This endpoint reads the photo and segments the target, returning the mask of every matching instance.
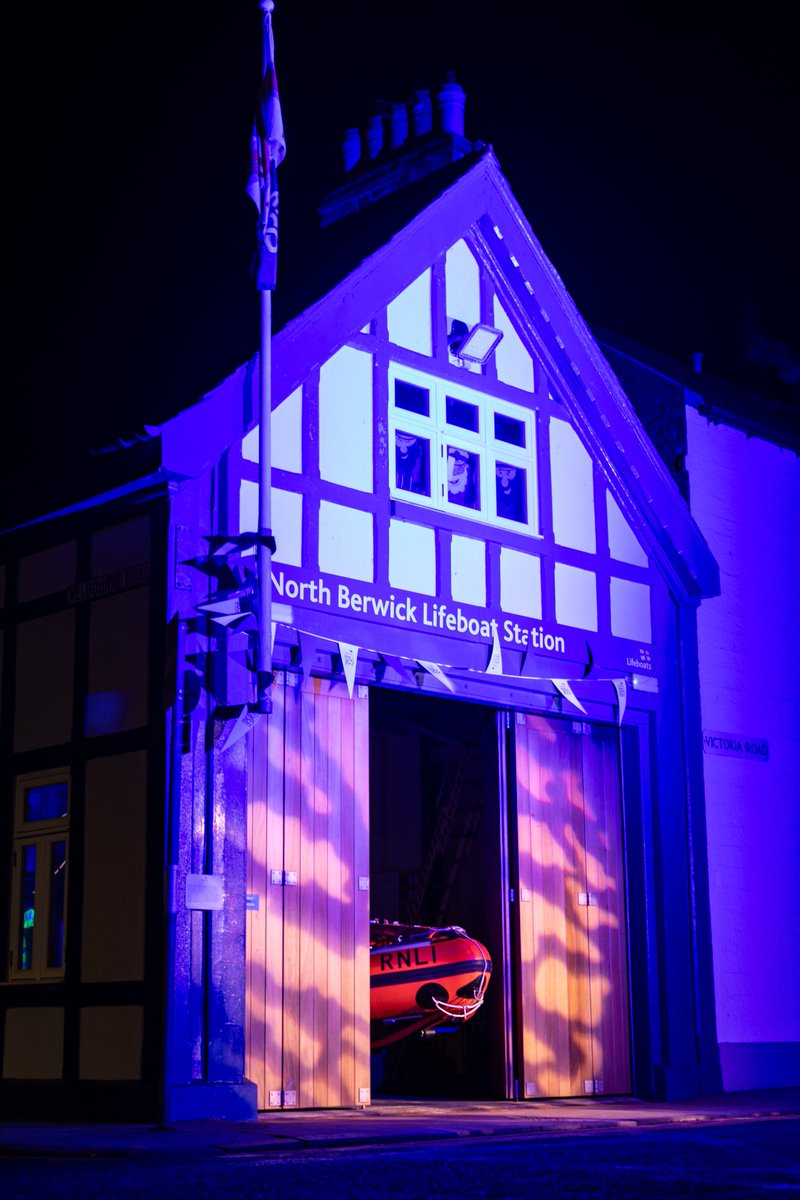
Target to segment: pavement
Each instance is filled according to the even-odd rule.
[[[0,1123],[0,1156],[108,1158],[155,1156],[202,1158],[275,1156],[290,1151],[412,1144],[468,1138],[548,1138],[693,1125],[733,1124],[793,1119],[800,1123],[800,1088],[735,1093],[671,1102],[649,1102],[626,1097],[507,1102],[381,1100],[368,1107],[343,1110],[296,1110],[262,1113],[253,1121],[204,1120],[180,1122],[164,1129],[155,1125],[54,1124],[11,1122]]]

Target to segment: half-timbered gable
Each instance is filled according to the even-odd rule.
[[[654,594],[665,587],[692,599],[715,585],[715,568],[673,485],[601,354],[509,192],[491,151],[485,151],[463,175],[329,293],[276,335],[273,437],[274,612],[277,645],[298,643],[302,634],[420,660],[484,673],[496,638],[504,673],[580,679],[594,668],[653,675],[659,650]],[[231,533],[256,529],[258,486],[258,427],[253,424],[256,365],[228,379],[208,409],[221,401],[242,414],[243,434],[228,450]],[[475,325],[498,331],[500,341],[484,365],[459,357],[460,342]]]

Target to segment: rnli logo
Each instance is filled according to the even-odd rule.
[[[422,948],[418,947],[384,953],[380,954],[380,972],[394,970],[416,966],[427,966],[436,963],[436,953],[434,945]]]

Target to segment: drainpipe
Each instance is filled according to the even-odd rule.
[[[174,1061],[175,1011],[174,984],[177,913],[177,888],[179,861],[180,799],[182,743],[184,709],[184,673],[186,622],[176,618],[175,648],[175,692],[171,713],[169,772],[165,811],[164,946],[163,1035],[159,1123],[162,1129],[172,1126],[172,1094],[175,1080]]]

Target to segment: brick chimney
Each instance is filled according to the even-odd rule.
[[[418,88],[408,101],[379,102],[363,132],[356,128],[348,129],[343,136],[342,147],[345,181],[325,196],[319,207],[322,226],[326,226],[429,174],[477,149],[480,144],[469,141],[464,133],[465,92],[451,71],[436,92],[434,102],[428,89]]]

